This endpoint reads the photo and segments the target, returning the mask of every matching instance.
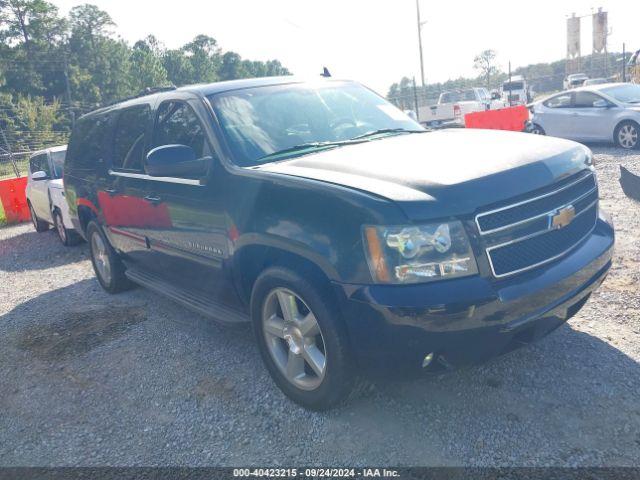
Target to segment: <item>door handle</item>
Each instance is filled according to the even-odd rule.
[[[104,190],[107,193],[111,196],[115,195],[118,192],[117,189],[113,188],[108,188]]]
[[[153,204],[156,204],[161,203],[162,199],[160,197],[156,196],[148,195],[150,196],[145,196],[144,199],[145,200]]]

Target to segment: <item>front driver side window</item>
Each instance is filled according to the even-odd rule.
[[[604,98],[596,94],[589,92],[579,91],[581,92],[576,92],[574,100],[574,108],[594,108],[594,103],[597,102],[605,101]]]
[[[188,104],[181,102],[176,102],[170,101],[161,105],[158,111],[157,120],[154,132],[152,148],[164,145],[169,145],[176,144],[190,146],[195,152],[197,157],[200,158],[211,154],[205,140],[205,132],[196,114]]]

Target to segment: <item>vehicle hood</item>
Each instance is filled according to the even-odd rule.
[[[410,219],[425,219],[472,214],[480,207],[490,205],[548,185],[586,168],[586,148],[576,143],[560,139],[513,132],[462,129],[393,136],[360,144],[350,145],[297,158],[258,166],[256,170],[317,180],[360,190],[396,202]]]

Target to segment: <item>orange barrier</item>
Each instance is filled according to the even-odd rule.
[[[8,179],[0,181],[0,198],[5,214],[7,223],[15,223],[30,220],[30,214],[26,198],[26,191],[27,177],[20,177],[22,178]]]
[[[529,119],[529,111],[525,105],[513,107],[470,113],[464,116],[466,128],[506,130],[513,131],[523,131],[525,128],[525,124]]]

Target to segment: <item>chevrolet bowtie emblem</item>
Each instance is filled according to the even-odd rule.
[[[554,212],[549,214],[549,229],[558,229],[563,228],[567,226],[572,222],[576,215],[575,208],[571,205],[567,206],[559,209]]]

